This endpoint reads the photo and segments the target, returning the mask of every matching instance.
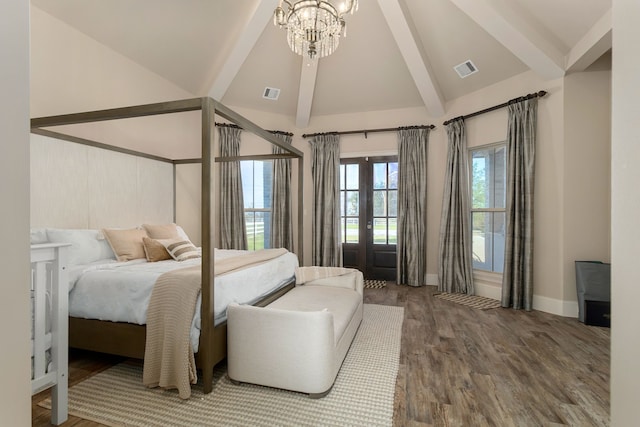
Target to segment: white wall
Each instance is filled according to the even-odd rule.
[[[165,79],[37,8],[31,7],[32,26],[31,55],[31,117],[38,117],[185,99],[195,96]],[[125,145],[133,140],[134,146],[128,144],[127,148],[172,159],[183,155],[189,158],[200,157],[199,144],[184,143],[200,139],[200,112],[185,112],[187,113],[56,127],[52,130],[112,145],[123,145],[122,139],[126,140]],[[193,152],[187,149],[196,146]]]
[[[640,300],[640,275],[638,265],[640,230],[637,223],[640,216],[640,167],[640,131],[639,120],[640,114],[638,74],[640,63],[637,52],[640,29],[637,24],[640,17],[640,3],[635,0],[613,0],[613,24],[612,125],[612,164],[611,258],[612,264],[611,414],[611,426],[638,426],[638,397],[640,393],[640,371],[638,363],[640,359],[640,311],[638,307]]]
[[[0,390],[0,412],[1,424],[9,426],[29,426],[31,412],[29,324],[29,219],[29,83],[29,3],[21,1],[0,1],[0,55],[2,62],[0,69],[0,164],[0,197],[2,201],[0,231],[3,241],[0,258],[2,297],[0,301],[0,336],[2,340],[2,354],[0,366],[0,376],[2,383]]]
[[[610,224],[611,170],[610,166],[611,152],[611,80],[610,57],[606,55],[586,72],[569,74],[565,79],[565,86],[563,176],[563,228],[562,247],[564,262],[562,266],[564,272],[561,298],[565,301],[576,301],[575,260],[593,260],[610,262]]]
[[[32,28],[31,37],[31,117],[36,117],[134,105],[186,98],[194,96],[161,77],[82,33],[34,6],[31,9]]]
[[[193,243],[197,246],[201,246],[201,201],[202,195],[201,188],[201,164],[182,164],[176,166],[176,223],[180,225],[185,231]]]
[[[144,223],[162,223],[173,222],[173,168],[172,164],[38,135],[31,134],[31,227],[75,228],[134,227]]]

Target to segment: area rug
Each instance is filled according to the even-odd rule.
[[[193,386],[192,398],[184,401],[178,398],[177,392],[145,388],[142,384],[142,367],[137,363],[125,362],[108,369],[74,386],[69,389],[69,413],[78,417],[111,426],[327,426],[392,426],[395,386],[399,362],[403,307],[365,304],[363,321],[342,366],[332,390],[325,398],[311,399],[304,394],[247,384],[233,385],[226,375],[226,367],[216,368],[213,393],[203,395],[201,384]],[[40,405],[50,408],[50,399]]]
[[[373,280],[365,279],[364,282],[364,288],[377,289],[383,288],[387,285],[385,280]]]
[[[464,294],[454,293],[440,293],[438,294],[434,294],[435,297],[474,308],[484,310],[490,309],[499,308],[501,305],[500,301],[493,299],[485,297]]]

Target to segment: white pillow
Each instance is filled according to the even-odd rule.
[[[30,230],[30,244],[39,244],[48,243],[49,241],[48,242],[47,232],[45,228],[34,228]]]
[[[88,229],[47,229],[47,237],[49,242],[54,243],[69,243],[71,245],[67,251],[69,265],[77,265],[86,264],[103,259],[115,259],[115,256],[108,243],[98,230]]]
[[[185,240],[191,241],[189,237],[181,226],[177,225],[176,226],[177,232],[179,237],[183,238]]]

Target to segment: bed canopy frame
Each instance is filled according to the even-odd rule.
[[[54,126],[69,125],[195,111],[201,110],[201,143],[202,185],[201,204],[202,292],[200,343],[196,359],[198,365],[202,370],[204,393],[210,393],[213,387],[213,367],[226,357],[226,322],[214,327],[214,287],[215,273],[212,255],[215,244],[214,225],[215,199],[212,194],[215,163],[244,160],[298,159],[298,207],[297,248],[295,252],[301,263],[303,258],[303,153],[217,101],[208,97],[181,100],[37,118],[31,119],[31,132],[50,137],[90,145],[177,164],[197,163],[199,159],[167,159],[45,129]],[[145,326],[119,322],[105,322],[91,319],[69,318],[69,346],[140,359],[144,358],[145,338]],[[229,157],[214,157],[214,132],[216,115],[223,117],[239,127],[284,150],[284,154],[275,154]],[[266,305],[292,288],[291,284],[256,304]]]

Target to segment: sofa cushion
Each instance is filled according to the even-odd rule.
[[[358,277],[363,275],[358,271],[354,270],[353,272],[337,276],[322,278],[306,282],[303,286],[311,286],[309,285],[318,286],[327,286],[344,288],[358,291],[357,286]]]
[[[339,342],[362,300],[362,296],[350,289],[324,286],[304,285],[293,289],[283,296],[267,306],[271,308],[294,311],[321,311],[325,309],[333,314],[334,322],[334,333],[335,345]]]

